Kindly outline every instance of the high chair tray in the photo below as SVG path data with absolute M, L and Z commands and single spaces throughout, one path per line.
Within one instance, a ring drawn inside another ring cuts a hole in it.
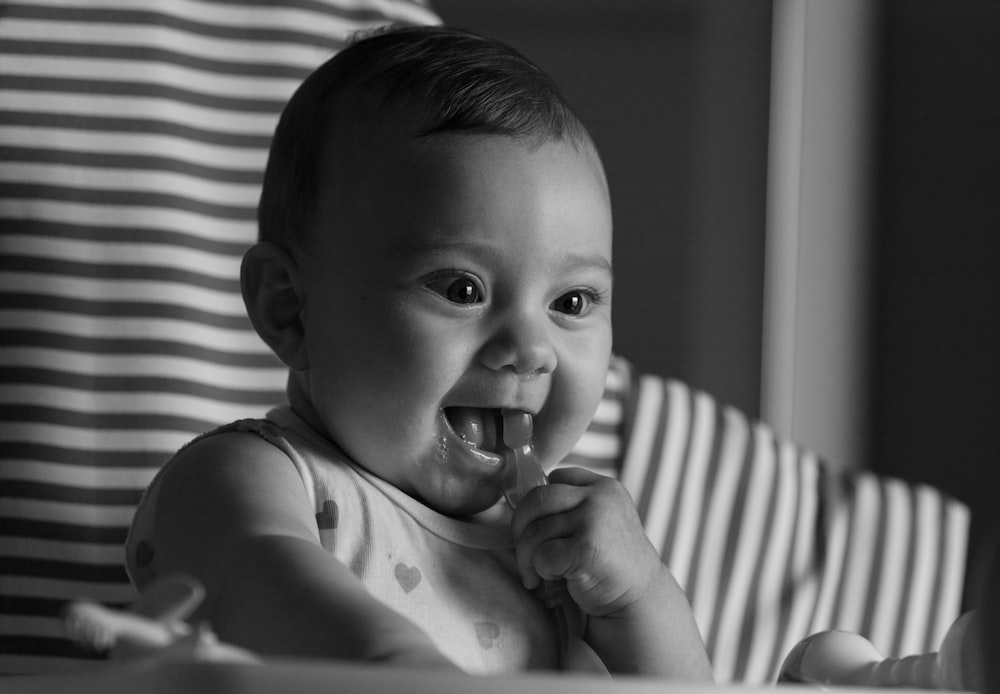
M 260 665 L 221 663 L 173 662 L 106 664 L 87 671 L 55 675 L 5 677 L 0 688 L 6 694 L 133 694 L 140 691 L 150 694 L 382 694 L 575 694 L 739 694 L 776 688 L 702 685 L 666 682 L 650 678 L 616 677 L 613 682 L 597 677 L 564 673 L 527 674 L 479 677 L 452 673 L 305 660 L 282 660 Z M 831 688 L 779 685 L 780 694 L 816 694 Z M 853 694 L 875 694 L 875 689 L 851 688 Z M 894 689 L 893 694 L 915 693 L 919 690 Z

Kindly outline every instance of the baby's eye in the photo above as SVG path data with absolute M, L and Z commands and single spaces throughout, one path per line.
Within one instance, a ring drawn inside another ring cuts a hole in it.
M 428 282 L 427 286 L 451 302 L 466 305 L 480 303 L 482 299 L 482 293 L 478 285 L 473 279 L 463 276 L 448 275 L 435 278 Z
M 567 293 L 561 296 L 553 302 L 552 309 L 561 313 L 573 316 L 581 315 L 590 305 L 591 299 L 585 292 L 576 290 Z

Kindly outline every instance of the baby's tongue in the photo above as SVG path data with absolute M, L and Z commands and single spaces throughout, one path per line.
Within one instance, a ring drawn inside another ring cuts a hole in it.
M 485 450 L 495 450 L 497 445 L 496 410 L 468 407 L 451 407 L 446 409 L 446 414 L 452 427 L 462 438 L 472 445 Z

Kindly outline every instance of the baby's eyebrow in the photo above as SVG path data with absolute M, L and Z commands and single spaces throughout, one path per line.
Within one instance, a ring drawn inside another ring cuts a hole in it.
M 449 240 L 433 240 L 423 242 L 402 244 L 392 249 L 392 257 L 403 258 L 414 256 L 429 256 L 457 252 L 480 253 L 496 253 L 495 249 L 486 244 L 464 242 Z
M 609 275 L 613 275 L 613 269 L 610 260 L 604 256 L 596 254 L 592 255 L 588 255 L 573 253 L 566 253 L 563 265 L 567 270 L 584 269 L 596 269 L 604 272 Z

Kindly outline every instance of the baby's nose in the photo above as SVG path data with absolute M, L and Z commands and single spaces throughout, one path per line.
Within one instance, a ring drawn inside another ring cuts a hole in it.
M 509 370 L 521 377 L 532 377 L 549 373 L 555 369 L 557 362 L 556 353 L 545 328 L 530 321 L 514 322 L 500 330 L 484 345 L 481 354 L 481 361 L 488 368 L 495 371 Z

